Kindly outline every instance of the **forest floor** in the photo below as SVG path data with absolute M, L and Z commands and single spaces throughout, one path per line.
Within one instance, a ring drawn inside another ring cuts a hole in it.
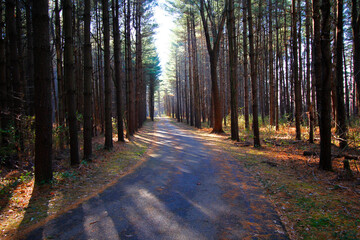
M 253 176 L 242 168 L 235 159 L 207 139 L 182 126 L 172 125 L 170 119 L 164 118 L 155 123 L 156 127 L 152 134 L 153 139 L 147 159 L 137 170 L 121 178 L 116 183 L 74 208 L 25 231 L 19 232 L 18 238 L 25 239 L 193 239 L 201 240 L 216 239 L 252 239 L 256 237 L 260 239 L 289 239 L 277 213 L 271 203 L 265 196 L 264 190 Z M 26 215 L 33 213 L 32 208 L 28 206 L 24 219 L 30 219 Z M 37 199 L 32 198 L 29 205 L 37 203 Z
M 140 131 L 130 140 L 124 143 L 114 142 L 114 147 L 111 151 L 103 149 L 104 136 L 93 137 L 93 160 L 90 162 L 82 161 L 80 165 L 76 167 L 69 167 L 69 151 L 56 151 L 54 154 L 54 179 L 51 185 L 45 185 L 34 189 L 34 184 L 33 171 L 26 166 L 22 166 L 15 170 L 2 168 L 0 171 L 0 238 L 12 239 L 15 234 L 42 224 L 46 221 L 74 208 L 110 186 L 115 184 L 118 179 L 132 172 L 146 160 L 146 154 L 154 138 L 155 122 L 147 121 Z M 114 135 L 115 141 L 118 135 Z
M 278 132 L 271 128 L 261 128 L 262 148 L 252 148 L 251 132 L 241 130 L 241 142 L 230 141 L 229 128 L 225 127 L 225 134 L 219 135 L 210 134 L 211 129 L 205 128 L 197 130 L 183 123 L 171 122 L 178 127 L 189 131 L 203 139 L 202 143 L 214 148 L 213 144 L 235 159 L 237 164 L 243 168 L 259 181 L 274 205 L 291 239 L 360 239 L 360 177 L 358 160 L 349 160 L 354 176 L 347 180 L 343 170 L 343 157 L 334 156 L 333 163 L 334 171 L 330 172 L 318 170 L 318 155 L 304 156 L 304 151 L 315 153 L 319 153 L 318 140 L 312 145 L 305 140 L 294 141 L 294 129 L 288 126 L 283 126 Z M 148 159 L 148 150 L 155 138 L 154 133 L 156 123 L 148 122 L 130 142 L 125 143 L 115 143 L 112 151 L 103 150 L 103 138 L 99 137 L 94 139 L 95 158 L 91 163 L 83 162 L 76 168 L 70 168 L 65 159 L 68 154 L 56 153 L 55 178 L 53 184 L 34 189 L 32 171 L 26 170 L 11 170 L 2 169 L 0 173 L 0 238 L 12 238 L 16 233 L 35 228 L 50 219 L 78 206 L 82 203 L 115 184 L 121 177 L 130 173 Z M 336 155 L 345 154 L 358 157 L 360 153 L 353 149 L 342 152 L 334 145 L 332 151 Z M 223 161 L 220 156 L 219 162 Z
M 359 129 L 350 128 L 351 146 L 348 150 L 340 150 L 334 143 L 332 147 L 332 158 L 333 171 L 323 171 L 318 168 L 319 160 L 319 133 L 315 132 L 315 143 L 311 144 L 305 139 L 299 141 L 295 140 L 295 128 L 288 125 L 281 126 L 279 132 L 270 127 L 262 127 L 260 131 L 261 147 L 256 149 L 252 145 L 252 131 L 240 130 L 240 142 L 230 141 L 230 126 L 224 127 L 225 134 L 219 135 L 210 134 L 211 130 L 205 126 L 201 129 L 197 130 L 185 124 L 173 121 L 174 124 L 190 129 L 205 138 L 221 147 L 225 152 L 230 154 L 237 159 L 239 164 L 250 171 L 262 185 L 275 206 L 291 239 L 360 239 L 360 171 L 360 156 L 358 139 Z M 350 179 L 343 169 L 344 155 L 356 158 L 349 161 L 353 175 Z M 307 133 L 303 127 L 302 137 L 307 137 Z

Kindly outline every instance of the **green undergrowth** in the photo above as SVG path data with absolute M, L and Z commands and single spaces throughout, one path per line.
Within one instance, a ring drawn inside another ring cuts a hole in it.
M 229 135 L 225 134 L 220 137 L 209 133 L 209 129 L 203 130 L 198 130 L 183 123 L 171 122 L 201 136 L 205 143 L 214 143 L 220 148 L 233 157 L 256 178 L 263 187 L 277 210 L 289 234 L 291 239 L 360 239 L 360 220 L 359 185 L 348 182 L 344 182 L 334 180 L 337 174 L 334 172 L 326 172 L 318 170 L 317 159 L 310 163 L 302 156 L 302 151 L 310 146 L 303 144 L 296 144 L 286 141 L 287 144 L 279 144 L 282 146 L 277 146 L 263 142 L 261 148 L 254 148 L 251 143 L 250 146 L 241 146 L 241 142 L 252 141 L 249 137 L 248 132 L 244 131 L 239 134 L 245 138 L 238 144 L 229 139 Z M 270 136 L 262 131 L 262 136 Z

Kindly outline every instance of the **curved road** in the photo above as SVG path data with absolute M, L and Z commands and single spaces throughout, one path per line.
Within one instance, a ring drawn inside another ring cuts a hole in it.
M 204 144 L 203 140 L 189 131 L 172 124 L 166 119 L 161 119 L 155 131 L 158 140 L 153 143 L 153 150 L 148 161 L 133 173 L 126 176 L 113 186 L 78 207 L 62 215 L 30 233 L 26 239 L 180 239 L 289 239 L 277 214 L 254 178 L 237 164 L 235 160 L 223 153 L 218 147 Z

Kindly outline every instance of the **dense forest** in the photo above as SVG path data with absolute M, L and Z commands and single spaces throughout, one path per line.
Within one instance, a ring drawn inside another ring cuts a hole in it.
M 309 143 L 314 143 L 314 133 L 319 127 L 320 135 L 320 169 L 332 170 L 331 155 L 331 144 L 336 143 L 344 150 L 348 145 L 348 130 L 351 125 L 356 133 L 359 129 L 354 125 L 358 116 L 360 84 L 360 5 L 359 1 L 321 1 L 317 0 L 297 1 L 252 1 L 248 0 L 238 1 L 227 0 L 223 1 L 173 1 L 168 2 L 168 9 L 176 16 L 179 23 L 175 32 L 175 39 L 172 50 L 172 60 L 168 72 L 170 83 L 164 99 L 166 113 L 180 121 L 185 121 L 194 127 L 211 126 L 213 133 L 221 133 L 229 121 L 231 126 L 231 139 L 239 141 L 239 128 L 247 130 L 252 129 L 253 144 L 256 148 L 262 144 L 258 126 L 270 126 L 277 130 L 281 124 L 288 123 L 295 127 L 295 140 L 308 139 Z
M 309 142 L 314 142 L 314 132 L 318 125 L 320 130 L 320 169 L 332 170 L 331 159 L 332 128 L 335 127 L 335 141 L 343 148 L 347 147 L 348 127 L 358 115 L 360 84 L 360 3 L 356 1 L 252 1 L 202 1 L 168 1 L 167 6 L 170 13 L 175 15 L 179 24 L 174 31 L 175 38 L 172 49 L 172 60 L 168 63 L 167 76 L 169 87 L 164 89 L 163 105 L 167 114 L 198 128 L 205 124 L 213 128 L 212 133 L 223 133 L 223 125 L 231 124 L 231 139 L 239 141 L 239 126 L 250 130 L 250 119 L 255 148 L 261 145 L 260 124 L 268 124 L 278 130 L 282 121 L 295 124 L 297 141 L 302 138 L 301 129 L 306 128 Z M 92 135 L 105 134 L 104 149 L 113 148 L 113 132 L 117 134 L 117 141 L 124 141 L 124 132 L 128 139 L 140 128 L 148 115 L 154 120 L 154 96 L 159 88 L 160 63 L 154 44 L 155 23 L 153 17 L 154 1 L 108 1 L 72 0 L 39 1 L 1 0 L 0 14 L 1 24 L 0 64 L 1 86 L 1 165 L 10 166 L 34 156 L 36 183 L 52 180 L 52 150 L 70 148 L 70 163 L 77 166 L 81 159 L 92 160 Z
M 153 118 L 154 112 L 154 94 L 159 85 L 160 65 L 154 43 L 154 34 L 157 25 L 153 19 L 154 1 L 113 1 L 70 0 L 58 1 L 7 0 L 0 2 L 0 53 L 1 107 L 0 166 L 15 167 L 20 163 L 26 162 L 28 169 L 35 167 L 35 178 L 37 183 L 49 182 L 52 178 L 52 150 L 70 148 L 70 164 L 76 166 L 83 159 L 89 162 L 92 158 L 92 136 L 105 134 L 104 149 L 113 148 L 113 138 L 115 133 L 118 141 L 124 141 L 124 132 L 129 139 L 140 128 L 146 119 L 147 111 Z M 34 166 L 32 160 L 35 155 Z M 151 109 L 146 109 L 147 104 Z
M 359 169 L 360 149 L 360 0 L 107 0 L 0 0 L 0 238 L 19 239 L 71 239 L 249 239 L 254 237 L 262 239 L 360 239 L 360 173 Z M 163 22 L 158 19 L 171 19 L 174 23 L 169 35 L 170 47 L 158 45 Z M 154 14 L 167 12 L 166 18 Z

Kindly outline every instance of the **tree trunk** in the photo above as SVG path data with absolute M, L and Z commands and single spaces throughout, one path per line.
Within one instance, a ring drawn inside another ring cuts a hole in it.
M 189 63 L 188 67 L 189 73 L 189 96 L 190 110 L 189 108 L 190 114 L 190 126 L 194 126 L 194 112 L 193 95 L 194 97 L 193 90 L 193 71 L 192 67 L 193 63 L 193 60 L 191 52 L 192 45 L 191 44 L 191 32 L 190 21 L 190 17 L 187 17 L 187 39 L 188 45 L 187 43 L 188 49 L 188 55 Z
M 343 55 L 342 55 L 344 63 L 344 71 L 345 89 L 345 101 L 346 117 L 349 125 L 350 121 L 350 106 L 349 85 L 347 75 L 348 77 L 347 70 L 347 66 L 345 54 L 344 47 L 343 50 Z
M 198 68 L 197 49 L 196 35 L 195 22 L 195 17 L 193 13 L 191 13 L 191 26 L 192 32 L 191 30 L 192 36 L 191 35 L 192 42 L 191 40 L 192 45 L 192 49 L 193 69 L 193 77 L 194 97 L 194 124 L 196 128 L 201 128 L 201 114 L 200 99 L 199 78 Z
M 154 121 L 154 100 L 155 84 L 155 79 L 151 78 L 150 77 L 149 90 L 149 112 L 151 120 L 152 121 Z
M 84 107 L 84 116 L 83 114 L 84 124 L 83 136 L 84 142 L 84 154 L 83 158 L 90 161 L 92 153 L 92 122 L 91 117 L 92 119 L 92 59 L 90 35 L 91 35 L 91 17 L 90 13 L 91 9 L 91 0 L 85 0 L 84 3 L 84 63 Z
M 112 130 L 112 98 L 111 83 L 110 60 L 110 32 L 109 13 L 108 0 L 102 0 L 102 5 L 104 36 L 104 71 L 105 93 L 105 142 L 104 149 L 113 149 Z
M 22 25 L 23 25 L 21 5 L 20 0 L 16 0 L 16 26 L 17 34 L 16 32 L 17 50 L 18 58 L 19 84 L 14 89 L 18 92 L 17 95 L 18 106 L 17 115 L 16 122 L 17 120 L 17 127 L 16 134 L 18 138 L 17 141 L 20 147 L 20 151 L 24 151 L 24 137 L 23 128 L 22 117 L 25 113 L 25 90 L 26 88 L 24 72 L 24 56 L 22 35 L 23 35 Z
M 356 98 L 357 108 L 359 108 L 360 104 L 360 96 L 359 98 L 360 92 L 360 13 L 359 9 L 360 3 L 356 0 L 352 0 L 352 18 L 351 18 L 353 37 L 353 66 L 354 80 L 356 83 L 356 93 L 357 91 Z M 358 113 L 358 111 L 355 112 Z
M 20 121 L 22 106 L 22 95 L 20 77 L 19 59 L 17 43 L 17 28 L 16 23 L 17 19 L 15 18 L 16 14 L 15 9 L 16 4 L 16 0 L 8 0 L 5 2 L 6 10 L 6 35 L 8 51 L 6 56 L 8 69 L 7 75 L 8 79 L 8 83 L 11 87 L 10 98 L 10 111 L 15 130 L 15 138 L 16 144 L 22 140 L 20 136 L 21 126 L 21 121 Z
M 260 136 L 259 131 L 258 114 L 257 81 L 257 75 L 255 63 L 254 41 L 253 28 L 252 15 L 252 11 L 251 0 L 247 0 L 248 13 L 249 33 L 250 56 L 251 77 L 252 85 L 252 99 L 253 121 L 253 125 L 254 143 L 254 147 L 260 147 Z
M 141 108 L 141 94 L 146 94 L 141 92 L 143 83 L 142 74 L 143 69 L 142 68 L 142 45 L 141 24 L 141 18 L 142 14 L 141 5 L 142 0 L 136 0 L 135 3 L 134 2 L 136 10 L 134 18 L 135 24 L 134 23 L 135 28 L 136 42 L 136 53 L 135 80 L 136 84 L 135 89 L 135 123 L 135 131 L 142 125 Z
M 230 84 L 231 106 L 231 139 L 234 140 L 239 141 L 238 117 L 237 108 L 237 100 L 238 96 L 237 83 L 237 59 L 236 36 L 235 22 L 234 11 L 234 0 L 227 0 L 228 2 L 227 27 L 229 47 L 229 56 L 230 78 Z
M 217 69 L 217 56 L 213 56 L 218 54 L 212 53 L 210 58 L 211 78 L 211 85 L 212 83 L 211 92 L 212 99 L 213 111 L 214 117 L 213 118 L 214 120 L 212 133 L 221 133 L 223 132 L 222 125 L 222 113 L 223 109 L 221 101 L 221 98 L 219 94 L 218 80 Z
M 302 52 L 302 38 L 301 34 L 302 24 L 302 19 L 301 14 L 302 10 L 300 5 L 301 1 L 302 0 L 298 0 L 297 2 L 298 6 L 297 8 L 298 20 L 297 20 L 299 23 L 297 27 L 298 31 L 297 38 L 298 36 L 298 80 L 294 82 L 295 98 L 295 119 L 297 125 L 298 123 L 298 129 L 297 136 L 298 134 L 300 136 L 299 141 L 301 138 L 301 134 L 302 112 L 302 108 L 303 110 L 302 103 L 303 102 L 302 95 L 303 97 L 302 91 L 303 73 Z
M 274 70 L 274 66 L 273 45 L 273 37 L 272 30 L 273 32 L 272 23 L 272 0 L 269 0 L 269 76 L 269 86 L 270 94 L 269 92 L 270 98 L 270 105 L 269 112 L 270 124 L 271 126 L 275 126 L 275 91 Z
M 171 96 L 171 114 L 172 118 L 175 118 L 175 107 L 174 100 L 174 96 Z
M 212 23 L 212 31 L 213 35 L 212 37 L 213 43 L 211 44 L 210 32 L 207 19 L 205 17 L 204 0 L 200 0 L 200 12 L 205 34 L 208 52 L 209 53 L 211 73 L 211 91 L 214 120 L 212 133 L 223 133 L 222 124 L 222 113 L 223 109 L 222 108 L 221 98 L 219 92 L 217 70 L 218 57 L 219 53 L 220 41 L 222 37 L 224 24 L 225 24 L 226 8 L 222 15 L 217 26 Z
M 130 9 L 131 1 L 127 0 L 125 5 L 124 3 L 125 19 L 125 61 L 126 83 L 126 93 L 127 105 L 126 103 L 127 109 L 126 108 L 127 114 L 127 132 L 126 137 L 129 138 L 134 134 L 135 130 L 135 125 L 134 98 L 134 86 L 132 77 L 132 73 L 131 48 L 131 30 L 130 26 L 131 22 L 131 15 Z
M 0 2 L 0 92 L 1 90 L 0 99 L 0 109 L 1 107 L 0 114 L 0 128 L 5 131 L 8 127 L 9 121 L 7 111 L 8 113 L 8 96 L 7 85 L 6 70 L 5 39 L 3 39 L 4 34 L 3 33 L 3 26 L 5 25 L 3 21 L 3 2 Z M 3 130 L 0 135 L 0 146 L 3 146 L 8 144 L 7 139 L 7 133 Z
M 185 56 L 184 61 L 184 66 L 185 76 L 184 74 L 185 82 L 185 88 L 184 86 L 185 92 L 185 109 L 186 121 L 189 126 L 190 121 L 189 123 L 189 116 L 188 99 L 188 82 L 187 67 L 187 63 L 186 65 L 187 61 Z M 186 44 L 184 44 L 184 54 L 186 57 Z
M 248 54 L 247 37 L 248 39 L 247 32 L 247 9 L 246 1 L 248 0 L 243 0 L 243 45 L 244 65 L 244 101 L 245 107 L 244 105 L 245 115 L 245 129 L 249 131 L 249 92 L 248 73 Z
M 322 0 L 321 9 L 322 20 L 321 23 L 321 52 L 322 56 L 321 63 L 321 74 L 320 93 L 319 97 L 321 98 L 320 119 L 320 162 L 319 167 L 324 170 L 332 170 L 331 153 L 331 97 L 330 93 L 331 89 L 331 61 L 330 40 L 331 42 L 330 33 L 330 0 Z M 312 1 L 317 2 L 317 0 Z
M 58 0 L 55 0 L 55 11 L 54 9 L 55 17 L 55 39 L 56 61 L 57 70 L 56 68 L 57 75 L 58 95 L 58 101 L 59 129 L 59 146 L 62 151 L 65 147 L 65 103 L 66 105 L 65 96 L 65 91 L 63 75 L 62 54 L 61 28 L 60 21 L 60 11 L 59 7 Z
M 300 121 L 302 108 L 301 105 L 301 83 L 299 78 L 298 61 L 298 50 L 297 35 L 297 18 L 296 1 L 292 0 L 292 37 L 293 43 L 292 41 L 293 67 L 292 65 L 293 74 L 292 72 L 294 82 L 295 102 L 295 110 L 296 132 L 296 138 L 297 140 L 301 140 L 301 134 Z
M 74 73 L 74 67 L 73 44 L 72 11 L 72 0 L 63 0 L 63 17 L 64 21 L 63 25 L 65 38 L 64 57 L 65 73 L 65 78 L 67 90 L 68 117 L 69 132 L 70 138 L 70 149 L 71 165 L 75 165 L 79 164 L 79 157 L 78 134 L 77 132 L 78 130 L 76 114 L 76 106 L 77 106 L 75 102 L 76 98 L 76 91 Z
M 313 71 L 313 77 L 315 84 L 316 91 L 317 101 L 316 103 L 318 112 L 320 111 L 321 107 L 321 96 L 320 98 L 321 92 L 321 58 L 322 60 L 321 53 L 321 25 L 320 20 L 321 22 L 320 13 L 320 1 L 318 0 L 313 1 L 313 31 L 314 35 L 313 38 L 314 38 L 312 46 Z M 320 120 L 319 123 L 320 125 Z
M 225 40 L 226 39 L 222 38 L 220 43 L 219 58 L 218 62 L 220 62 L 220 64 L 218 64 L 219 89 L 219 94 L 221 99 L 222 105 L 222 121 L 225 127 L 227 123 L 226 118 L 227 115 L 226 110 L 226 80 L 227 82 L 226 76 L 226 72 L 228 69 L 228 63 L 225 54 L 225 44 L 226 46 Z
M 76 0 L 76 4 L 78 7 L 77 6 L 74 16 L 73 14 L 75 30 L 74 31 L 74 35 L 76 35 L 76 39 L 77 39 L 75 46 L 75 66 L 77 95 L 77 112 L 82 115 L 84 115 L 84 109 L 83 111 L 84 105 L 84 74 L 83 72 L 84 68 L 82 52 L 83 50 L 83 46 L 81 46 L 81 25 L 80 23 L 82 20 L 80 16 L 80 5 L 79 1 L 84 1 L 82 0 Z M 81 122 L 79 122 L 79 125 L 81 125 Z M 74 4 L 74 9 L 75 7 L 75 2 Z M 75 24 L 76 21 L 76 25 Z
M 34 1 L 30 0 L 25 4 L 26 14 L 26 28 L 27 36 L 26 43 L 27 41 L 26 60 L 26 77 L 25 75 L 26 81 L 26 94 L 27 114 L 31 116 L 35 115 L 34 114 L 34 101 L 33 103 L 34 97 L 34 71 L 33 60 L 34 62 L 33 55 L 33 44 L 32 19 L 31 14 L 33 2 Z
M 292 115 L 290 108 L 290 104 L 289 85 L 289 63 L 288 50 L 288 46 L 287 31 L 287 23 L 286 18 L 287 20 L 286 14 L 286 10 L 284 13 L 284 34 L 285 52 L 285 66 L 286 70 L 285 81 L 285 94 L 286 102 L 285 100 L 286 109 L 286 113 L 288 116 L 288 120 L 289 120 L 291 113 Z M 284 6 L 285 4 L 285 0 L 284 1 Z
M 178 57 L 176 54 L 175 59 L 175 76 L 176 92 L 176 117 L 178 122 L 180 122 L 180 102 L 179 85 L 179 68 Z
M 276 131 L 279 131 L 279 105 L 278 100 L 281 99 L 281 87 L 279 90 L 279 78 L 281 78 L 279 70 L 279 67 L 281 59 L 280 49 L 279 44 L 280 44 L 279 37 L 279 32 L 278 13 L 278 1 L 276 1 L 275 4 L 275 14 L 276 34 L 276 49 L 275 68 L 275 74 L 276 72 L 275 79 L 275 123 Z M 279 96 L 280 94 L 280 98 Z
M 346 114 L 344 100 L 344 89 L 343 66 L 343 49 L 344 45 L 343 40 L 343 0 L 337 0 L 337 16 L 336 39 L 336 80 L 337 86 L 336 84 L 337 108 L 337 132 L 339 136 L 340 140 L 340 148 L 345 148 L 347 145 L 346 134 L 347 130 L 346 121 Z
M 122 90 L 121 67 L 121 46 L 119 26 L 119 0 L 112 0 L 112 4 L 113 22 L 114 49 L 114 57 L 115 79 L 116 95 L 117 117 L 118 142 L 119 141 L 124 142 L 123 123 L 122 97 Z
M 353 115 L 356 116 L 358 115 L 358 109 L 357 104 L 358 100 L 357 89 L 356 85 L 355 76 L 353 76 L 352 92 L 353 100 L 352 109 L 353 107 Z M 350 67 L 350 72 L 354 72 L 353 69 L 355 67 Z M 350 65 L 352 66 L 355 64 Z
M 99 122 L 102 135 L 104 132 L 104 101 L 104 88 L 103 71 L 102 50 L 102 37 L 101 30 L 102 28 L 100 15 L 101 13 L 100 7 L 97 5 L 101 2 L 97 1 L 95 5 L 96 13 L 96 21 L 97 42 L 97 62 L 98 68 L 97 73 L 98 91 L 98 109 L 99 111 L 97 115 L 99 115 Z
M 161 103 L 161 99 L 160 88 L 158 88 L 158 116 L 161 117 L 162 116 Z
M 254 63 L 256 71 L 260 73 L 257 74 L 258 78 L 258 84 L 259 82 L 258 89 L 259 95 L 258 102 L 259 100 L 258 110 L 261 114 L 262 123 L 265 124 L 265 115 L 268 116 L 269 112 L 268 90 L 267 79 L 268 51 L 264 51 L 267 49 L 267 40 L 268 38 L 265 33 L 265 29 L 266 28 L 262 28 L 262 22 L 263 14 L 262 7 L 263 1 L 259 1 L 258 12 L 256 24 L 256 28 L 260 30 L 259 31 L 254 40 Z M 263 45 L 263 53 L 261 56 L 259 53 L 261 49 L 261 45 Z M 262 31 L 260 29 L 264 29 Z
M 35 183 L 39 184 L 51 182 L 52 178 L 52 115 L 51 92 L 51 84 L 50 63 L 51 59 L 50 50 L 49 24 L 48 7 L 48 0 L 36 0 L 33 4 L 32 14 L 34 39 L 34 73 L 35 95 L 34 103 L 36 107 L 35 110 L 35 131 L 36 135 L 35 144 Z
M 310 1 L 306 0 L 306 65 L 307 70 L 306 73 L 306 98 L 309 124 L 309 142 L 312 143 L 314 142 L 314 117 L 313 104 L 311 100 L 311 84 L 310 80 L 311 72 L 310 51 L 310 24 L 311 26 L 310 19 L 310 13 Z

